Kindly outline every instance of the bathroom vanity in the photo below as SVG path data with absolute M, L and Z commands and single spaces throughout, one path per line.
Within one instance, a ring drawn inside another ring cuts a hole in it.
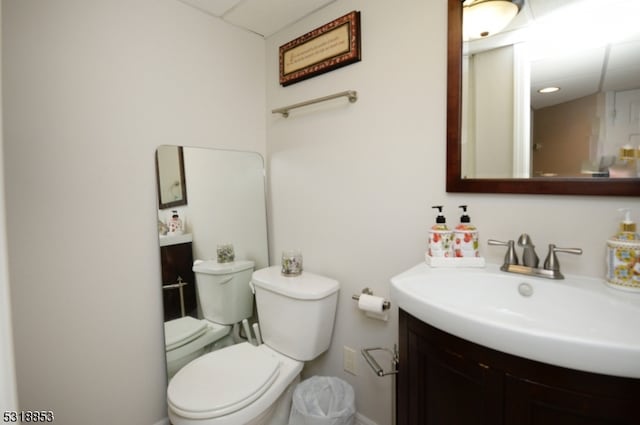
M 640 424 L 640 380 L 585 372 L 554 366 L 493 350 L 446 333 L 423 322 L 401 309 L 399 319 L 399 341 L 400 365 L 397 383 L 397 425 L 475 424 L 498 425 L 551 425 L 555 424 L 570 425 Z
M 193 267 L 192 234 L 184 234 L 182 235 L 160 237 L 160 251 L 162 275 L 164 315 L 164 321 L 174 319 L 182 316 L 181 298 L 180 293 L 182 288 L 182 294 L 184 305 L 185 314 L 195 316 L 197 307 L 195 281 Z M 184 284 L 181 289 L 180 284 Z
M 481 424 L 485 425 L 640 425 L 640 333 L 635 325 L 640 322 L 640 296 L 608 288 L 602 279 L 569 275 L 560 281 L 501 272 L 498 265 L 488 264 L 482 268 L 434 268 L 422 263 L 391 279 L 391 299 L 399 308 L 399 371 L 397 381 L 397 425 Z

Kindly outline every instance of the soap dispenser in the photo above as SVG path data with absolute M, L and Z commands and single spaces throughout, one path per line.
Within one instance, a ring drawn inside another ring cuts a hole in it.
M 607 241 L 607 254 L 606 261 L 607 265 L 606 280 L 607 284 L 612 287 L 623 290 L 640 292 L 640 235 L 638 235 L 636 223 L 632 221 L 630 208 L 623 208 L 618 210 L 624 214 L 624 219 L 620 224 L 619 231 Z
M 168 222 L 169 233 L 170 233 L 174 235 L 182 234 L 183 232 L 183 225 L 182 221 L 179 216 L 177 210 L 172 210 L 172 215 Z
M 454 251 L 455 257 L 479 257 L 479 238 L 477 228 L 471 224 L 471 220 L 467 212 L 467 205 L 460 205 L 459 207 L 464 211 L 460 219 L 460 223 L 455 227 L 454 234 Z
M 444 206 L 433 206 L 434 209 L 438 209 L 438 213 L 435 224 L 431 228 L 429 232 L 428 255 L 431 257 L 453 257 L 453 232 L 446 226 L 446 219 L 442 212 Z

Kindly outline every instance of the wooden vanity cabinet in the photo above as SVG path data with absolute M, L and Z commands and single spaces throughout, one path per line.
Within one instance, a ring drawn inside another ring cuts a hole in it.
M 190 315 L 196 317 L 197 311 L 195 279 L 193 269 L 193 254 L 191 241 L 185 243 L 173 244 L 160 247 L 162 275 L 164 315 L 165 321 L 181 317 L 181 308 L 180 293 L 178 288 L 170 288 L 166 286 L 176 284 L 180 280 L 187 283 L 183 288 L 183 292 L 186 315 Z
M 640 425 L 640 380 L 615 377 L 578 371 L 550 365 L 499 352 L 462 339 L 435 328 L 400 310 L 399 321 L 399 371 L 397 379 L 397 425 Z

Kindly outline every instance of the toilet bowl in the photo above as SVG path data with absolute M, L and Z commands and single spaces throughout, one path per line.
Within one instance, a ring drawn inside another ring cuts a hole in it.
M 253 312 L 253 295 L 249 287 L 254 265 L 253 261 L 237 261 L 226 263 L 218 263 L 213 260 L 196 260 L 193 265 L 199 306 L 202 311 L 202 320 L 187 316 L 165 322 L 165 344 L 167 364 L 167 373 L 169 380 L 185 365 L 206 353 L 234 344 L 238 339 L 231 335 L 232 326 L 237 329 L 239 322 L 250 317 Z
M 284 356 L 264 344 L 257 346 L 244 342 L 205 355 L 195 360 L 177 374 L 171 382 L 167 394 L 169 406 L 169 417 L 173 425 L 238 425 L 285 424 L 288 419 L 293 389 L 298 381 L 304 363 Z
M 316 358 L 329 348 L 334 323 L 339 283 L 332 279 L 306 272 L 296 277 L 283 277 L 279 266 L 259 270 L 253 273 L 252 282 L 264 345 L 254 345 L 246 342 L 227 347 L 204 355 L 182 368 L 169 383 L 167 394 L 169 418 L 173 425 L 282 425 L 288 422 L 293 389 L 299 381 L 304 362 Z

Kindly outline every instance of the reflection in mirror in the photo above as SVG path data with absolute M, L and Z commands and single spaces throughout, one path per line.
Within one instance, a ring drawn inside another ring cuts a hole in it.
M 520 12 L 502 32 L 485 38 L 462 40 L 463 8 L 473 1 L 449 0 L 447 190 L 451 192 L 539 193 L 608 195 L 640 195 L 638 162 L 640 158 L 640 25 L 636 22 L 640 12 L 640 3 L 636 0 L 617 0 L 610 2 L 579 0 L 552 2 L 545 0 L 526 0 Z
M 463 41 L 463 62 L 463 175 L 469 178 L 526 178 L 536 176 L 614 176 L 637 177 L 638 173 L 635 156 L 640 144 L 640 26 L 635 17 L 640 16 L 640 6 L 638 1 L 595 2 L 591 0 L 556 1 L 528 0 L 515 20 L 504 31 L 492 37 Z M 631 154 L 621 154 L 624 146 Z M 463 28 L 468 23 L 463 13 Z
M 182 147 L 165 145 L 158 147 L 156 154 L 156 170 L 157 190 L 160 209 L 183 205 L 187 205 L 185 173 L 184 175 L 183 151 Z
M 158 213 L 165 337 L 168 378 L 172 377 L 179 369 L 190 361 L 209 351 L 242 341 L 240 320 L 253 316 L 253 297 L 248 286 L 252 270 L 268 266 L 268 251 L 263 158 L 258 153 L 183 147 L 185 192 L 189 199 L 188 206 L 160 209 Z M 172 225 L 179 219 L 180 226 Z M 225 255 L 218 256 L 223 250 Z

